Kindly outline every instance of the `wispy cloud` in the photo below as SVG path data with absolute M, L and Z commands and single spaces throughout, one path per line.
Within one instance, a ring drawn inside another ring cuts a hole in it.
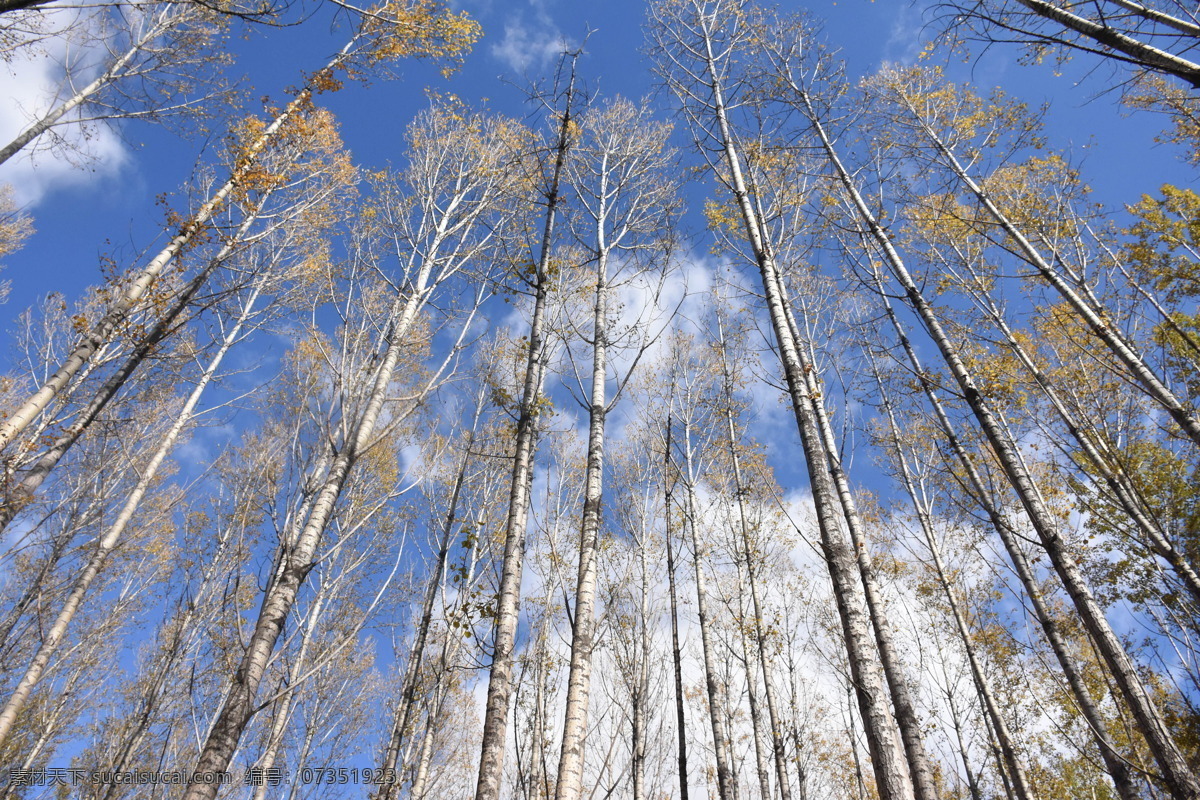
M 907 65 L 915 64 L 927 40 L 933 33 L 926 25 L 928 1 L 912 3 L 897 4 L 888 38 L 884 46 L 883 61 Z
M 523 74 L 544 68 L 568 46 L 567 40 L 546 11 L 535 3 L 532 19 L 527 18 L 525 11 L 518 12 L 505 22 L 503 39 L 491 48 L 491 54 L 514 73 Z

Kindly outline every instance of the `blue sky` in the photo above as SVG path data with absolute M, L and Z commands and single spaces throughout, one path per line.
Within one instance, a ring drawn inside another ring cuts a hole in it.
M 209 140 L 190 138 L 144 123 L 128 123 L 115 131 L 102 131 L 84 145 L 92 160 L 79 169 L 42 153 L 33 161 L 23 155 L 0 167 L 0 180 L 14 183 L 38 229 L 25 248 L 9 258 L 0 277 L 12 281 L 12 299 L 0 308 L 0 330 L 13 331 L 22 310 L 52 290 L 72 301 L 100 280 L 100 258 L 111 255 L 124 270 L 133 268 L 161 246 L 164 215 L 160 194 L 172 209 L 181 209 L 181 192 L 198 166 L 212 163 L 222 130 L 218 129 Z M 616 0 L 598 8 L 562 0 L 457 0 L 456 6 L 479 21 L 485 33 L 458 73 L 446 80 L 433 64 L 410 61 L 400 64 L 401 79 L 354 85 L 319 98 L 340 119 L 342 134 L 357 164 L 372 171 L 402 160 L 402 132 L 416 110 L 426 105 L 426 87 L 532 121 L 540 113 L 525 100 L 525 87 L 550 75 L 563 42 L 577 43 L 591 30 L 579 72 L 590 89 L 602 97 L 644 98 L 655 90 L 647 59 L 642 53 L 644 5 L 640 0 Z M 1122 116 L 1116 93 L 1100 93 L 1112 75 L 1102 69 L 1089 78 L 1086 64 L 1067 64 L 1060 75 L 1049 66 L 1029 67 L 1018 64 L 1019 49 L 995 48 L 980 59 L 936 56 L 953 78 L 972 81 L 982 89 L 998 86 L 1034 105 L 1048 104 L 1047 133 L 1052 147 L 1063 148 L 1101 200 L 1117 210 L 1165 182 L 1187 183 L 1192 173 L 1170 149 L 1153 143 L 1159 120 L 1149 115 Z M 326 3 L 301 25 L 279 29 L 257 29 L 231 40 L 237 56 L 229 74 L 243 89 L 246 113 L 262 113 L 263 97 L 282 104 L 302 73 L 319 68 L 349 35 L 349 20 Z M 868 76 L 886 62 L 913 62 L 926 41 L 924 1 L 825 0 L 793 5 L 824 21 L 826 38 L 845 57 L 852 77 Z M 51 77 L 46 64 L 16 62 L 6 68 L 18 71 L 0 79 L 0 103 L 31 102 L 33 82 Z M 755 432 L 764 441 L 791 442 L 793 425 L 760 393 L 760 412 L 765 428 Z M 707 182 L 693 182 L 685 189 L 697 210 L 711 189 Z M 14 125 L 12 110 L 0 105 L 0 132 Z M 687 150 L 687 131 L 676 130 L 677 146 Z M 708 252 L 707 240 L 693 239 L 698 256 Z M 693 211 L 687 222 L 698 229 L 704 221 Z M 859 459 L 855 470 L 871 470 L 870 459 Z M 0 347 L 0 363 L 8 362 L 14 353 Z M 801 476 L 780 475 L 788 483 Z
M 621 0 L 590 7 L 567 0 L 458 0 L 456 5 L 482 23 L 485 34 L 458 75 L 447 81 L 427 64 L 405 63 L 403 79 L 351 87 L 322 99 L 341 118 L 343 135 L 359 164 L 376 169 L 399 159 L 401 130 L 422 103 L 424 86 L 454 92 L 473 104 L 487 97 L 492 108 L 523 117 L 529 113 L 521 88 L 549 73 L 562 40 L 577 42 L 592 29 L 581 70 L 590 87 L 607 96 L 645 97 L 654 87 L 641 52 L 643 3 Z M 204 140 L 182 137 L 145 123 L 128 123 L 95 136 L 84 145 L 91 158 L 80 168 L 43 153 L 32 162 L 24 155 L 0 167 L 0 182 L 12 182 L 35 219 L 37 231 L 23 251 L 8 259 L 5 276 L 13 282 L 13 298 L 0 312 L 4 329 L 10 329 L 14 314 L 51 288 L 73 297 L 98 278 L 98 258 L 110 252 L 131 266 L 137 252 L 153 243 L 164 214 L 155 204 L 158 194 L 178 192 L 203 156 Z M 1066 147 L 1102 200 L 1119 206 L 1167 181 L 1186 182 L 1191 176 L 1168 149 L 1154 145 L 1156 119 L 1122 118 L 1115 112 L 1116 94 L 1095 97 L 1109 77 L 1103 72 L 1087 80 L 1081 66 L 1068 65 L 1063 75 L 1055 76 L 1050 68 L 1017 65 L 1018 50 L 999 47 L 978 61 L 949 60 L 948 72 L 986 87 L 1000 85 L 1033 104 L 1051 103 L 1048 128 L 1053 146 Z M 885 61 L 911 61 L 924 43 L 924 1 L 825 0 L 801 5 L 825 23 L 826 36 L 845 55 L 852 75 L 867 75 Z M 229 74 L 245 89 L 248 111 L 259 111 L 261 96 L 279 100 L 303 71 L 317 68 L 346 36 L 346 27 L 324 6 L 299 27 L 260 30 L 232 41 L 238 57 Z M 14 104 L 34 102 L 37 87 L 54 77 L 51 63 L 21 61 L 0 67 L 0 133 L 19 124 Z
M 198 165 L 211 163 L 220 130 L 208 142 L 133 122 L 95 137 L 86 144 L 93 159 L 80 168 L 43 156 L 32 163 L 25 156 L 0 167 L 0 182 L 14 182 L 38 230 L 23 250 L 8 258 L 2 278 L 13 281 L 12 298 L 0 310 L 0 326 L 7 333 L 14 328 L 17 314 L 48 291 L 59 291 L 72 301 L 100 279 L 100 256 L 113 255 L 124 270 L 136 267 L 161 238 L 164 215 L 158 196 L 178 210 L 179 195 Z M 432 65 L 409 62 L 402 65 L 403 79 L 357 86 L 320 98 L 341 120 L 343 137 L 360 167 L 378 169 L 401 160 L 403 127 L 425 103 L 424 87 L 457 94 L 473 106 L 487 98 L 492 109 L 527 118 L 536 113 L 524 100 L 523 87 L 550 74 L 562 40 L 577 42 L 592 29 L 579 70 L 587 85 L 602 96 L 646 97 L 654 88 L 647 62 L 641 53 L 644 2 L 621 0 L 589 6 L 567 0 L 460 0 L 455 4 L 481 22 L 485 35 L 456 76 L 445 80 Z M 1123 117 L 1116 111 L 1116 94 L 1098 94 L 1111 76 L 1102 70 L 1089 78 L 1083 64 L 1068 64 L 1058 76 L 1050 66 L 1029 67 L 1018 64 L 1019 50 L 997 48 L 974 62 L 941 58 L 952 78 L 970 80 L 985 89 L 999 85 L 1033 105 L 1048 103 L 1047 132 L 1052 147 L 1065 149 L 1102 200 L 1116 209 L 1167 182 L 1191 184 L 1194 173 L 1167 148 L 1153 143 L 1158 121 L 1147 116 Z M 234 40 L 237 58 L 229 74 L 244 86 L 248 111 L 260 112 L 264 95 L 282 103 L 303 72 L 318 69 L 349 35 L 348 26 L 327 6 L 295 28 L 257 30 Z M 888 61 L 912 61 L 925 43 L 923 0 L 824 0 L 790 7 L 805 7 L 825 24 L 825 36 L 846 57 L 852 76 L 866 76 Z M 35 102 L 38 82 L 54 76 L 44 63 L 0 64 L 0 133 L 14 126 L 13 102 Z M 794 452 L 795 426 L 766 388 L 761 395 L 763 427 L 776 431 L 775 452 Z M 867 456 L 853 465 L 856 479 L 870 481 L 872 467 Z M 710 187 L 697 183 L 688 187 L 697 208 Z M 780 476 L 790 490 L 803 485 L 795 471 Z M 12 353 L 0 347 L 0 363 L 7 364 Z M 707 253 L 708 243 L 698 239 L 697 251 Z M 684 148 L 686 132 L 677 131 L 678 144 Z
M 221 130 L 208 139 L 186 138 L 147 123 L 127 123 L 116 131 L 102 131 L 84 145 L 92 160 L 79 169 L 42 153 L 33 161 L 23 155 L 0 167 L 0 180 L 14 183 L 38 229 L 23 250 L 8 258 L 3 275 L 14 286 L 10 302 L 0 307 L 0 329 L 11 332 L 21 311 L 49 291 L 60 291 L 69 302 L 100 280 L 100 258 L 110 254 L 124 270 L 135 267 L 161 246 L 164 212 L 159 195 L 175 210 L 181 207 L 180 193 L 198 166 L 211 163 Z M 479 21 L 485 33 L 458 73 L 446 80 L 432 64 L 409 61 L 400 65 L 401 79 L 353 85 L 318 99 L 340 118 L 343 137 L 359 166 L 373 170 L 401 161 L 403 127 L 426 102 L 425 87 L 460 95 L 466 102 L 528 119 L 539 114 L 525 99 L 525 87 L 550 75 L 563 42 L 577 43 L 591 30 L 579 72 L 590 89 L 602 96 L 646 97 L 655 89 L 647 60 L 641 52 L 644 3 L 639 0 L 616 0 L 598 8 L 562 0 L 457 0 L 456 6 Z M 936 56 L 953 78 L 972 81 L 984 90 L 998 85 L 1033 105 L 1048 104 L 1047 133 L 1052 147 L 1063 148 L 1101 200 L 1117 210 L 1165 182 L 1187 183 L 1192 173 L 1170 149 L 1153 143 L 1159 120 L 1149 115 L 1123 116 L 1117 111 L 1117 93 L 1100 94 L 1111 75 L 1102 68 L 1089 78 L 1086 64 L 1067 64 L 1060 75 L 1049 66 L 1030 67 L 1019 64 L 1020 50 L 996 47 L 980 59 Z M 349 20 L 326 3 L 301 25 L 279 29 L 257 29 L 231 40 L 237 56 L 229 75 L 242 86 L 246 112 L 261 112 L 264 97 L 281 104 L 302 73 L 319 68 L 349 35 Z M 825 0 L 794 5 L 825 21 L 825 36 L 846 58 L 851 76 L 867 76 L 888 61 L 912 62 L 926 41 L 924 1 Z M 52 77 L 45 63 L 17 62 L 0 68 L 0 111 L 0 132 L 14 126 L 13 102 L 32 102 L 32 83 Z M 788 420 L 760 395 L 761 413 L 778 435 L 763 440 L 790 441 L 795 435 Z M 685 189 L 698 209 L 711 187 L 696 181 Z M 676 130 L 677 146 L 687 149 L 686 131 Z M 707 253 L 708 242 L 694 238 L 697 255 Z M 9 348 L 0 348 L 0 364 L 13 357 Z M 704 223 L 695 212 L 688 219 L 695 228 Z M 869 459 L 861 459 L 856 469 L 870 469 Z

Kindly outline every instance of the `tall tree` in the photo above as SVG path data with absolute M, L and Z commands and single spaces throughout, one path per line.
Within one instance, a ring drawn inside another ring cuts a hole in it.
M 488 261 L 488 248 L 500 224 L 499 204 L 507 197 L 512 128 L 500 120 L 462 119 L 451 108 L 433 108 L 420 116 L 409 129 L 410 165 L 403 178 L 411 194 L 392 193 L 381 234 L 395 246 L 398 262 L 397 289 L 376 320 L 369 315 L 358 323 L 364 333 L 348 343 L 344 351 L 353 363 L 329 365 L 347 379 L 338 387 L 340 416 L 331 432 L 329 457 L 305 481 L 313 487 L 311 505 L 286 529 L 246 652 L 231 678 L 231 688 L 197 760 L 196 774 L 215 774 L 226 770 L 245 729 L 256 710 L 255 698 L 269 660 L 301 588 L 314 565 L 325 531 L 333 518 L 339 498 L 355 465 L 389 440 L 388 433 L 413 412 L 413 400 L 385 416 L 395 376 L 405 354 L 411 354 L 411 337 L 424 309 L 439 291 L 469 268 Z M 188 787 L 187 800 L 211 800 L 216 788 L 213 783 L 195 782 Z M 429 382 L 416 388 L 416 401 L 430 391 Z
M 661 250 L 673 226 L 675 188 L 667 174 L 673 154 L 663 146 L 670 128 L 650 120 L 630 102 L 617 100 L 602 110 L 591 111 L 581 117 L 579 138 L 568 162 L 568 174 L 579 208 L 575 229 L 593 267 L 594 295 L 590 335 L 581 336 L 591 344 L 592 360 L 587 406 L 589 419 L 584 488 L 584 502 L 561 754 L 555 800 L 578 800 L 582 793 L 592 654 L 596 644 L 595 613 L 603 488 L 605 424 L 648 343 L 652 319 L 637 319 L 622 326 L 610 309 L 612 293 L 646 278 L 655 261 L 651 247 Z M 608 398 L 611 349 L 633 347 L 632 366 L 623 374 L 617 373 L 617 391 Z M 652 294 L 639 315 L 653 315 L 654 281 L 651 276 L 648 287 Z
M 501 785 L 520 600 L 520 591 L 533 470 L 533 464 L 547 355 L 546 330 L 547 301 L 558 270 L 553 260 L 557 218 L 564 181 L 564 168 L 573 140 L 572 124 L 577 100 L 574 71 L 578 54 L 564 54 L 566 84 L 561 95 L 562 108 L 554 110 L 558 123 L 552 144 L 544 151 L 547 161 L 531 171 L 532 191 L 537 191 L 544 206 L 539 238 L 535 233 L 525 253 L 520 253 L 514 267 L 528 272 L 514 277 L 525 280 L 527 291 L 534 296 L 524 372 L 517 408 L 512 477 L 509 493 L 509 509 L 505 524 L 504 545 L 492 643 L 492 662 L 490 670 L 475 800 L 500 800 Z M 536 224 L 530 219 L 522 221 L 530 234 L 536 230 Z M 523 201 L 533 206 L 529 197 Z

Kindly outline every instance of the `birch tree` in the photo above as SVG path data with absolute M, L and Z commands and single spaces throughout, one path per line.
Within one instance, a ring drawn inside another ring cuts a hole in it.
M 77 39 L 82 32 L 87 40 L 74 42 L 67 52 L 86 54 L 64 65 L 65 82 L 44 108 L 26 110 L 28 120 L 12 141 L 0 147 L 0 165 L 28 147 L 62 151 L 70 139 L 56 132 L 66 126 L 79 127 L 85 132 L 98 125 L 111 125 L 116 120 L 138 119 L 165 123 L 179 117 L 201 115 L 229 100 L 228 90 L 222 86 L 221 72 L 230 59 L 223 54 L 225 23 L 220 14 L 197 3 L 139 3 L 112 13 L 102 10 L 81 23 L 70 26 L 67 35 Z M 89 82 L 73 76 L 96 74 Z
M 829 451 L 814 402 L 812 369 L 792 329 L 775 252 L 777 245 L 763 212 L 767 201 L 755 191 L 753 157 L 745 154 L 744 130 L 736 128 L 734 114 L 746 114 L 745 73 L 738 72 L 736 57 L 745 58 L 753 32 L 750 8 L 740 3 L 662 3 L 652 11 L 652 31 L 662 73 L 692 122 L 698 146 L 709 155 L 712 172 L 734 198 L 735 213 L 760 278 L 801 441 L 818 516 L 823 549 L 837 598 L 857 696 L 862 712 L 879 791 L 886 800 L 912 796 L 915 790 L 924 800 L 934 797 L 929 771 L 910 709 L 901 701 L 902 724 L 898 727 L 880 681 L 871 635 L 871 612 L 865 610 L 863 590 L 843 524 L 855 525 L 835 453 Z M 888 682 L 894 699 L 903 699 L 903 680 L 892 673 Z
M 1063 58 L 1073 52 L 1082 52 L 1144 70 L 1150 70 L 1178 78 L 1194 89 L 1200 88 L 1200 68 L 1194 52 L 1200 41 L 1200 20 L 1194 7 L 1179 0 L 1076 0 L 1066 3 L 1055 3 L 1044 0 L 997 0 L 986 2 L 959 2 L 953 1 L 935 3 L 934 12 L 951 35 L 993 43 L 1017 43 L 1027 46 L 1036 60 L 1051 51 Z
M 522 221 L 527 239 L 514 247 L 516 278 L 533 299 L 524 369 L 516 409 L 513 464 L 501 568 L 491 645 L 492 654 L 475 800 L 500 800 L 520 600 L 520 591 L 539 417 L 544 404 L 542 396 L 548 354 L 546 321 L 548 301 L 560 266 L 554 263 L 555 231 L 561 197 L 565 191 L 564 168 L 574 137 L 571 124 L 576 111 L 575 54 L 563 55 L 566 83 L 561 96 L 562 108 L 552 111 L 558 124 L 551 145 L 543 151 L 545 160 L 533 165 L 529 190 L 537 192 L 538 200 L 524 197 L 524 203 L 544 205 L 540 227 L 532 214 Z
M 594 296 L 591 331 L 582 338 L 591 345 L 592 359 L 587 400 L 589 421 L 578 573 L 572 621 L 571 652 L 559 772 L 555 788 L 556 800 L 578 800 L 581 794 L 592 652 L 596 645 L 595 610 L 602 510 L 605 424 L 634 368 L 617 376 L 617 391 L 608 399 L 610 349 L 633 348 L 632 363 L 635 367 L 650 335 L 652 321 L 645 318 L 622 324 L 612 319 L 611 295 L 624 287 L 644 291 L 642 316 L 653 312 L 656 280 L 646 274 L 654 266 L 652 248 L 661 249 L 672 228 L 675 189 L 666 173 L 673 155 L 662 147 L 669 129 L 649 120 L 630 103 L 617 100 L 604 109 L 583 115 L 579 139 L 568 162 L 568 175 L 581 208 L 575 226 L 594 269 Z

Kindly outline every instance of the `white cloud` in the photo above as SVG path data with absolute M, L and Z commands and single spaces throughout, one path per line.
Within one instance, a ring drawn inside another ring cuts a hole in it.
M 922 21 L 925 9 L 916 4 L 905 4 L 899 7 L 884 47 L 884 61 L 909 65 L 914 64 L 925 43 L 925 28 Z
M 544 69 L 561 53 L 569 47 L 567 40 L 546 12 L 538 8 L 532 22 L 526 20 L 524 14 L 518 14 L 505 23 L 503 39 L 491 48 L 492 55 L 504 64 L 513 72 L 522 75 Z
M 12 184 L 18 204 L 25 207 L 36 205 L 49 193 L 57 189 L 84 184 L 115 175 L 128 160 L 128 150 L 114 130 L 104 125 L 82 127 L 76 124 L 58 127 L 31 143 L 0 167 L 0 181 Z M 64 77 L 63 63 L 71 46 L 61 38 L 49 38 L 44 51 L 23 50 L 0 70 L 0 147 L 10 142 L 35 119 L 52 106 Z M 47 146 L 50 135 L 57 136 L 62 146 L 50 150 Z M 76 83 L 90 76 L 76 75 Z

